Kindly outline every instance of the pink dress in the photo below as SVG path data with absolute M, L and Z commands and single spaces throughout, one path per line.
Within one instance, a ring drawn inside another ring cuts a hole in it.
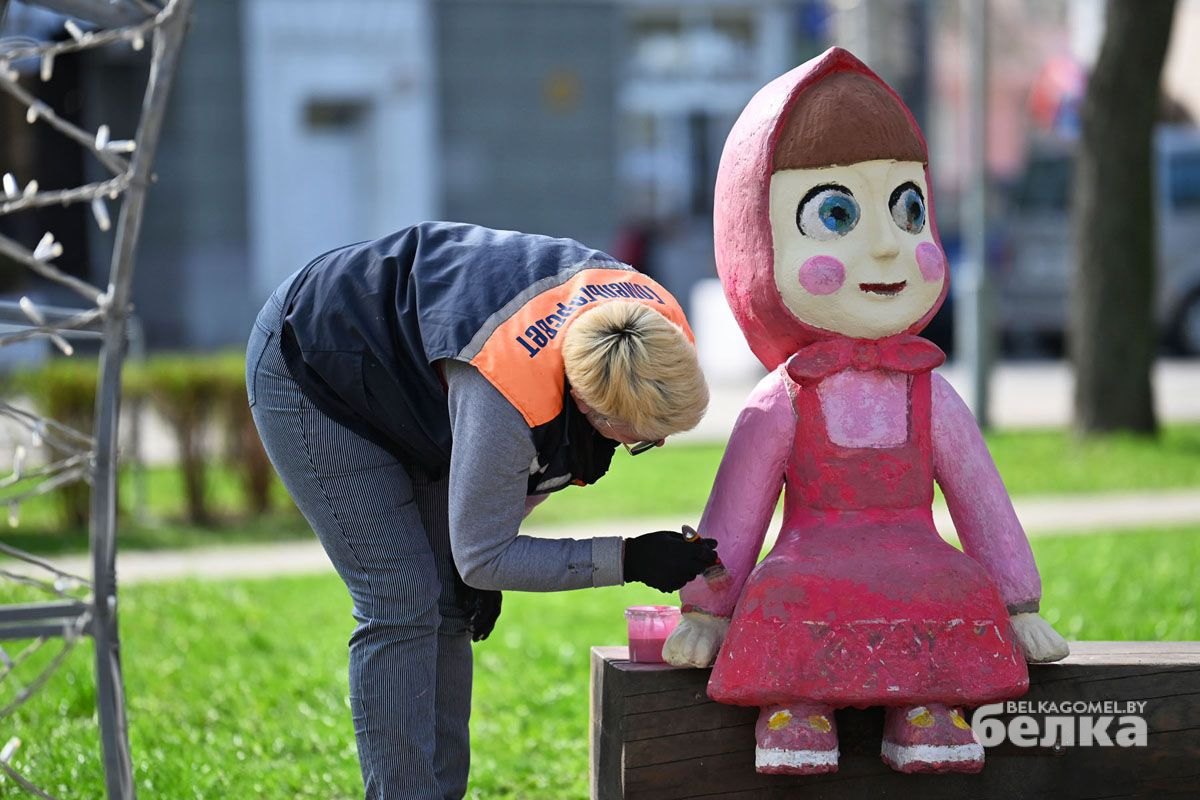
M 928 702 L 974 705 L 1022 695 L 1029 684 L 1025 662 L 1011 630 L 1008 608 L 1036 601 L 1041 591 L 1031 552 L 970 413 L 945 381 L 927 371 L 909 375 L 883 370 L 847 370 L 812 385 L 800 386 L 781 367 L 758 386 L 735 429 L 699 530 L 716 540 L 733 584 L 718 592 L 699 579 L 682 590 L 684 606 L 734 618 L 713 670 L 708 695 L 722 703 L 763 706 L 802 701 L 834 706 L 907 705 Z M 966 553 L 943 541 L 934 527 L 931 509 L 934 479 L 941 483 Z M 783 481 L 787 485 L 782 532 L 770 555 L 753 566 Z M 899 420 L 890 430 L 853 430 L 859 419 L 888 419 Z

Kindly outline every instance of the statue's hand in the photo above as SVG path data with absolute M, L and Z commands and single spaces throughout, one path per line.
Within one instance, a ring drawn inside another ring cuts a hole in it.
M 663 659 L 673 666 L 703 668 L 709 666 L 713 663 L 727 632 L 730 622 L 729 618 L 713 616 L 702 612 L 691 611 L 683 614 L 680 623 L 667 639 L 663 647 Z
M 1069 654 L 1068 642 L 1047 622 L 1036 612 L 1014 613 L 1010 619 L 1015 635 L 1028 663 L 1043 663 L 1061 660 Z

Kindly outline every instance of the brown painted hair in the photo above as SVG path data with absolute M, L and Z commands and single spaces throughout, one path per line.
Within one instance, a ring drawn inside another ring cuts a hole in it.
M 924 144 L 907 117 L 904 108 L 885 86 L 863 74 L 851 72 L 838 72 L 830 75 L 802 92 L 791 108 L 773 154 L 773 171 L 834 166 L 879 159 L 889 159 L 927 163 L 928 157 Z

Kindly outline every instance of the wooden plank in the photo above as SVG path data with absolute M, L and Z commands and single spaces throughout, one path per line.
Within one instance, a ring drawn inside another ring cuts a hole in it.
M 878 757 L 883 724 L 882 708 L 837 711 L 841 755 L 838 773 L 821 776 L 763 776 L 754 771 L 754 724 L 758 710 L 713 704 L 705 693 L 709 671 L 629 664 L 624 647 L 593 650 L 593 709 L 610 718 L 593 721 L 593 793 L 596 799 L 698 800 L 796 797 L 799 789 L 805 798 L 916 797 L 928 800 L 954 797 L 1089 798 L 1137 796 L 1158 797 L 1200 797 L 1200 642 L 1072 642 L 1072 656 L 1056 664 L 1031 666 L 1031 690 L 1022 701 L 1072 702 L 1145 701 L 1148 747 L 1048 746 L 1018 747 L 1008 742 L 988 748 L 986 769 L 980 775 L 901 775 L 887 768 Z M 606 694 L 620 685 L 625 694 L 618 698 Z
M 1200 642 L 1139 642 L 1083 641 L 1071 643 L 1071 655 L 1064 661 L 1052 666 L 1079 665 L 1098 663 L 1108 666 L 1123 665 L 1142 665 L 1147 663 L 1169 665 L 1194 665 L 1200 662 Z
M 589 744 L 590 770 L 589 780 L 592 798 L 618 798 L 624 795 L 623 754 L 624 716 L 628 691 L 626 673 L 617 667 L 623 660 L 627 663 L 627 648 L 593 648 L 591 662 L 591 682 L 590 709 L 592 728 Z

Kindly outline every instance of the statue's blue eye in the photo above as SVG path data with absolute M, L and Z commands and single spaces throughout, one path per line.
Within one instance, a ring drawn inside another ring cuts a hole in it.
M 890 212 L 894 221 L 901 229 L 913 234 L 919 234 L 923 229 L 926 222 L 926 209 L 924 197 L 919 187 L 910 181 L 901 185 L 894 190 L 889 201 Z
M 858 218 L 858 208 L 853 198 L 839 194 L 832 194 L 822 201 L 818 213 L 819 218 L 827 229 L 840 234 L 844 234 L 854 227 Z
M 849 190 L 841 186 L 830 184 L 816 187 L 807 193 L 797 208 L 797 224 L 802 234 L 824 242 L 845 235 L 855 227 L 860 217 L 859 205 Z

